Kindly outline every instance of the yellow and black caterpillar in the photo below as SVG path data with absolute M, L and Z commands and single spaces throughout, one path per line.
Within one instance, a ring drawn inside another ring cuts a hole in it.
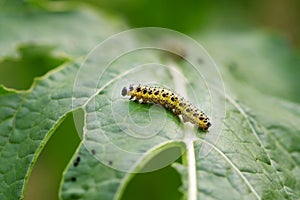
M 122 90 L 122 96 L 130 96 L 130 100 L 134 100 L 139 102 L 159 104 L 159 105 L 163 106 L 174 113 L 176 115 L 181 115 L 184 122 L 190 122 L 196 125 L 203 130 L 207 130 L 211 125 L 207 116 L 195 106 L 185 99 L 172 91 L 168 89 L 164 88 L 148 86 L 140 85 L 130 85 L 127 89 L 125 86 Z

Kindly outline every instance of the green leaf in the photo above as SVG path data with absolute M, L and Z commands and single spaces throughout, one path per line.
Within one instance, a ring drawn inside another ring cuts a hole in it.
M 209 144 L 213 149 L 208 156 L 198 160 L 197 165 L 197 172 L 199 176 L 198 193 L 199 197 L 203 198 L 208 198 L 212 197 L 218 199 L 225 198 L 238 199 L 242 198 L 259 199 L 297 199 L 299 195 L 299 149 L 295 144 L 293 148 L 288 144 L 282 141 L 293 139 L 296 143 L 300 141 L 299 133 L 299 129 L 291 130 L 288 128 L 292 126 L 293 122 L 289 122 L 285 123 L 282 121 L 273 120 L 272 123 L 278 122 L 274 127 L 269 127 L 261 118 L 267 115 L 253 118 L 241 105 L 228 98 L 227 109 L 227 115 L 223 134 L 215 145 L 210 144 L 205 141 L 199 141 L 197 145 Z M 299 111 L 293 111 L 293 119 L 299 118 Z M 291 109 L 285 110 L 281 108 L 283 115 L 291 112 Z M 199 158 L 201 155 L 201 151 L 195 150 L 200 153 Z M 299 106 L 294 108 L 299 110 Z M 205 184 L 201 184 L 204 180 Z
M 15 55 L 15 49 L 21 44 L 41 44 L 51 46 L 55 46 L 57 54 L 77 57 L 84 56 L 88 51 L 105 38 L 116 32 L 116 27 L 120 27 L 121 23 L 102 14 L 101 16 L 97 15 L 90 9 L 82 6 L 80 10 L 70 9 L 63 11 L 52 12 L 39 9 L 32 6 L 21 1 L 21 5 L 12 5 L 5 7 L 4 5 L 0 13 L 0 35 L 1 37 L 0 56 Z
M 299 188 L 300 179 L 299 174 L 299 149 L 298 144 L 300 140 L 298 124 L 299 124 L 299 105 L 286 102 L 267 95 L 262 94 L 252 86 L 244 86 L 244 79 L 237 79 L 230 69 L 225 67 L 221 68 L 228 83 L 228 94 L 225 95 L 216 88 L 211 91 L 217 94 L 217 99 L 224 99 L 226 103 L 226 113 L 223 126 L 218 135 L 214 127 L 219 119 L 215 118 L 212 129 L 206 134 L 196 132 L 185 125 L 176 124 L 173 115 L 167 115 L 166 124 L 151 140 L 147 140 L 142 143 L 126 135 L 127 134 L 114 116 L 106 113 L 114 113 L 111 107 L 120 100 L 120 91 L 123 85 L 115 82 L 124 77 L 130 80 L 131 78 L 148 82 L 152 80 L 167 82 L 169 87 L 176 87 L 176 82 L 181 82 L 180 78 L 172 76 L 172 70 L 168 68 L 159 74 L 165 78 L 158 77 L 154 70 L 149 70 L 145 67 L 141 72 L 129 73 L 131 69 L 122 63 L 133 61 L 134 65 L 141 59 L 140 63 L 149 63 L 146 53 L 137 53 L 126 61 L 116 61 L 108 71 L 102 74 L 101 86 L 105 86 L 86 104 L 86 117 L 85 142 L 89 142 L 92 138 L 96 140 L 93 149 L 84 142 L 70 164 L 62 186 L 62 199 L 95 199 L 99 198 L 110 199 L 119 199 L 134 174 L 117 171 L 119 162 L 127 167 L 134 166 L 141 171 L 145 170 L 145 163 L 160 151 L 172 147 L 172 144 L 182 149 L 182 164 L 175 164 L 175 167 L 182 176 L 183 185 L 181 189 L 183 196 L 189 199 L 201 198 L 210 199 L 242 199 L 297 199 L 300 193 Z M 116 105 L 117 114 L 123 115 L 125 108 L 129 106 L 129 114 L 135 123 L 147 124 L 148 120 L 149 105 L 143 105 L 122 101 Z M 176 66 L 182 75 L 189 78 L 190 85 L 195 86 L 201 85 L 201 81 L 189 67 L 187 63 L 177 60 Z M 146 152 L 142 158 L 131 159 L 106 146 L 110 142 L 129 151 Z M 195 87 L 196 98 L 203 98 L 202 101 L 205 107 L 205 92 L 199 87 Z M 261 38 L 250 35 L 253 43 L 260 44 Z M 192 137 L 192 144 L 186 143 L 187 136 L 197 134 L 197 137 Z M 187 91 L 190 99 L 195 98 L 184 84 L 182 89 Z M 83 163 L 78 165 L 73 165 L 79 155 Z M 153 118 L 163 120 L 163 113 L 160 113 Z M 217 78 L 208 74 L 207 79 L 212 81 Z M 176 140 L 167 137 L 178 133 Z M 164 55 L 163 59 L 157 61 L 164 62 L 168 56 Z M 106 158 L 105 152 L 110 152 L 110 157 Z M 239 96 L 239 101 L 235 100 L 232 96 Z M 96 159 L 92 156 L 92 152 L 96 153 Z M 154 58 L 162 58 L 159 56 L 154 54 Z M 247 70 L 240 72 L 247 74 Z M 272 45 L 266 42 L 267 46 Z M 238 57 L 235 62 L 239 62 Z M 95 135 L 100 138 L 95 139 Z M 265 60 L 260 57 L 262 62 Z
M 233 31 L 207 30 L 196 36 L 203 44 L 222 67 L 221 69 L 224 74 L 225 83 L 235 90 L 241 91 L 241 87 L 237 83 L 247 87 L 249 85 L 263 93 L 267 94 L 271 96 L 276 96 L 280 98 L 299 103 L 300 95 L 299 91 L 300 83 L 297 78 L 300 76 L 300 68 L 299 70 L 300 60 L 299 56 L 294 52 L 283 38 L 263 32 L 253 30 Z
M 61 65 L 62 63 L 67 61 L 68 59 L 60 57 L 54 56 L 52 55 L 54 48 L 49 46 L 43 45 L 32 45 L 31 44 L 20 46 L 19 50 L 19 58 L 14 58 L 8 57 L 4 58 L 2 62 L 0 62 L 0 77 L 1 83 L 10 88 L 14 88 L 20 90 L 24 90 L 30 88 L 35 77 L 44 75 L 46 73 L 50 70 L 56 67 Z M 14 78 L 12 80 L 11 76 L 7 76 L 10 74 L 14 74 Z
M 214 38 L 224 38 L 224 32 L 219 35 L 207 35 L 206 39 L 209 49 L 215 49 L 229 56 L 223 60 L 222 53 L 212 53 L 222 65 L 220 66 L 228 93 L 224 94 L 218 87 L 205 88 L 205 83 L 211 84 L 218 78 L 212 73 L 204 74 L 205 81 L 197 76 L 196 72 L 189 63 L 161 52 L 144 50 L 119 54 L 127 47 L 135 47 L 138 42 L 147 40 L 136 36 L 119 42 L 126 41 L 123 47 L 120 42 L 105 48 L 101 52 L 94 51 L 83 66 L 90 66 L 79 68 L 79 64 L 68 63 L 36 80 L 30 91 L 18 92 L 0 86 L 0 199 L 21 199 L 23 195 L 32 168 L 40 152 L 55 129 L 69 112 L 82 107 L 85 113 L 84 139 L 65 172 L 61 187 L 61 199 L 117 199 L 121 198 L 135 174 L 128 172 L 150 171 L 170 164 L 182 155 L 181 162 L 172 165 L 182 177 L 182 185 L 181 190 L 185 199 L 200 199 L 298 199 L 300 194 L 299 125 L 300 105 L 270 96 L 275 95 L 281 97 L 293 95 L 294 90 L 285 91 L 287 85 L 282 81 L 278 90 L 265 83 L 259 74 L 254 74 L 255 79 L 248 78 L 250 63 L 251 59 L 247 60 L 248 51 L 244 55 L 239 46 L 221 45 L 209 43 Z M 0 24 L 7 32 L 0 30 L 1 40 L 0 55 L 11 55 L 17 45 L 33 41 L 42 44 L 54 44 L 59 50 L 76 58 L 83 55 L 101 39 L 113 32 L 105 21 L 89 13 L 72 11 L 59 13 L 35 11 L 15 16 L 5 12 L 0 19 Z M 120 92 L 122 87 L 131 82 L 148 83 L 152 81 L 165 85 L 188 97 L 194 103 L 201 102 L 200 106 L 212 119 L 213 125 L 208 133 L 201 132 L 182 122 L 171 113 L 159 107 L 135 103 L 121 97 Z M 247 37 L 239 39 L 246 42 L 251 38 L 250 47 L 261 51 L 260 53 L 283 48 L 267 36 L 263 37 L 250 33 Z M 203 70 L 214 71 L 208 58 L 197 52 L 184 51 L 188 46 L 187 42 L 179 45 L 188 56 L 196 56 Z M 274 62 L 263 66 L 271 66 L 279 61 L 285 64 L 284 60 L 291 56 L 288 52 L 284 55 L 278 53 Z M 222 115 L 223 106 L 210 108 L 210 100 L 226 103 L 226 116 Z M 238 70 L 226 67 L 232 61 L 239 64 Z M 259 63 L 266 63 L 265 56 L 259 56 L 254 60 Z M 180 149 L 164 156 L 158 157 L 170 149 Z M 280 77 L 270 73 L 271 80 L 281 81 Z M 119 57 L 107 66 L 115 52 Z M 17 25 L 21 31 L 15 32 L 12 24 Z M 232 44 L 243 44 L 231 38 Z M 154 63 L 163 63 L 168 67 L 163 67 Z M 59 25 L 55 30 L 50 24 Z M 235 53 L 239 53 L 238 57 L 232 57 Z M 37 27 L 41 27 L 41 32 L 37 31 Z M 292 73 L 286 72 L 288 78 Z M 30 24 L 25 18 L 31 19 Z M 214 95 L 211 100 L 209 94 Z
M 35 162 L 41 151 L 55 129 L 62 121 L 66 115 L 74 109 L 72 106 L 72 99 L 73 85 L 79 65 L 78 63 L 68 62 L 42 77 L 35 80 L 31 88 L 27 91 L 17 92 L 12 89 L 8 89 L 1 85 L 0 92 L 0 130 L 1 140 L 0 149 L 0 199 L 22 199 L 24 194 L 30 173 Z M 36 44 L 36 45 L 56 47 L 57 52 L 74 56 L 77 60 L 87 52 L 96 44 L 112 33 L 115 27 L 112 22 L 90 11 L 67 11 L 58 13 L 48 12 L 37 10 L 27 10 L 26 6 L 22 7 L 18 7 L 18 12 L 10 12 L 10 9 L 1 11 L 0 24 L 1 28 L 0 33 L 0 39 L 1 43 L 0 52 L 0 56 L 7 55 L 12 56 L 15 48 L 22 44 Z M 43 56 L 48 53 L 47 47 L 45 52 L 38 50 L 34 53 L 32 50 L 24 52 L 24 59 L 32 59 L 35 55 L 43 54 Z M 25 54 L 29 52 L 34 54 Z
M 71 111 L 72 84 L 79 65 L 73 64 L 61 69 L 59 73 L 53 73 L 48 75 L 42 79 L 36 81 L 33 89 L 27 92 L 17 93 L 8 93 L 0 97 L 1 113 L 0 119 L 1 123 L 1 154 L 0 159 L 2 164 L 0 168 L 1 178 L 1 189 L 0 193 L 1 199 L 17 199 L 21 197 L 26 185 L 32 167 L 37 157 L 53 131 L 63 119 L 67 112 Z

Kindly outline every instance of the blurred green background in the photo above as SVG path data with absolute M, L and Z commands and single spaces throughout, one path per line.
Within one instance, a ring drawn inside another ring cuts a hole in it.
M 240 29 L 249 28 L 268 29 L 268 31 L 273 31 L 287 38 L 290 44 L 298 48 L 300 43 L 299 34 L 300 36 L 300 1 L 296 0 L 246 0 L 242 1 L 236 0 L 227 1 L 223 0 L 217 0 L 213 1 L 207 0 L 190 0 L 186 1 L 174 0 L 153 0 L 149 1 L 145 0 L 131 0 L 125 1 L 119 0 L 115 1 L 95 0 L 90 0 L 87 2 L 100 9 L 118 16 L 125 20 L 131 27 L 155 26 L 173 29 L 187 34 L 204 29 L 208 29 L 214 27 L 220 29 Z
M 276 35 L 282 36 L 292 48 L 299 52 L 300 48 L 300 1 L 296 0 L 247 0 L 243 1 L 237 0 L 228 1 L 192 0 L 188 1 L 172 0 L 153 0 L 149 1 L 143 0 L 129 0 L 125 1 L 117 0 L 113 1 L 99 0 L 89 0 L 84 2 L 89 5 L 99 12 L 103 12 L 113 17 L 118 18 L 127 23 L 129 28 L 149 26 L 155 26 L 173 29 L 187 34 L 191 34 L 210 29 L 219 30 L 242 30 L 257 29 L 269 32 Z M 63 170 L 68 163 L 80 141 L 78 134 L 75 127 L 72 115 L 68 115 L 50 139 L 40 156 L 32 172 L 25 197 L 26 200 L 33 199 L 57 199 L 58 195 L 59 185 Z M 19 89 L 29 89 L 34 77 L 40 76 L 63 63 L 66 59 L 55 56 L 51 54 L 53 47 L 49 46 L 22 46 L 17 50 L 19 54 L 18 58 L 12 57 L 0 58 L 0 83 L 8 87 Z M 146 174 L 137 174 L 129 185 L 123 199 L 166 199 L 166 195 L 170 199 L 181 199 L 181 193 L 177 190 L 181 183 L 180 178 L 176 171 L 170 167 Z M 60 9 L 61 1 L 54 1 L 50 2 L 33 0 L 28 2 L 41 8 L 52 4 L 56 11 Z M 84 4 L 80 1 L 76 1 L 68 1 L 69 5 L 80 6 Z M 3 1 L 0 5 L 4 8 L 9 1 Z

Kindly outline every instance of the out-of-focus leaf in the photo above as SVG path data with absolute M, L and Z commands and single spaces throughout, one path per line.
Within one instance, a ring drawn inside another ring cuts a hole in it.
M 22 92 L 16 92 L 1 86 L 0 93 L 0 142 L 0 199 L 19 199 L 23 197 L 28 179 L 33 166 L 39 154 L 54 130 L 69 112 L 73 111 L 72 104 L 72 95 L 74 79 L 78 69 L 79 64 L 75 64 L 70 62 L 36 80 L 30 90 Z M 0 51 L 0 56 L 9 56 L 10 58 L 14 55 L 14 50 L 22 44 L 32 44 L 36 45 L 56 47 L 57 51 L 63 54 L 68 54 L 77 59 L 86 54 L 91 48 L 111 34 L 116 31 L 113 22 L 88 10 L 81 11 L 75 10 L 56 13 L 34 9 L 35 10 L 28 9 L 27 5 L 24 1 L 15 8 L 9 7 L 6 9 L 1 8 L 0 21 L 0 40 L 1 44 Z M 26 53 L 33 51 L 23 51 L 24 59 L 29 59 L 39 54 L 47 55 L 41 51 L 34 52 L 34 55 Z

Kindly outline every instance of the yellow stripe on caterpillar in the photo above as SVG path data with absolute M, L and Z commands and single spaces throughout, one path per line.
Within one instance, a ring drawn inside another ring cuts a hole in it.
M 128 88 L 124 87 L 121 92 L 122 96 L 130 96 L 130 100 L 134 100 L 139 102 L 150 103 L 158 104 L 166 108 L 171 111 L 176 115 L 181 115 L 184 122 L 190 122 L 203 130 L 207 130 L 211 125 L 208 117 L 201 111 L 199 109 L 184 98 L 169 89 L 158 87 L 149 86 L 141 85 L 135 85 L 131 84 Z

